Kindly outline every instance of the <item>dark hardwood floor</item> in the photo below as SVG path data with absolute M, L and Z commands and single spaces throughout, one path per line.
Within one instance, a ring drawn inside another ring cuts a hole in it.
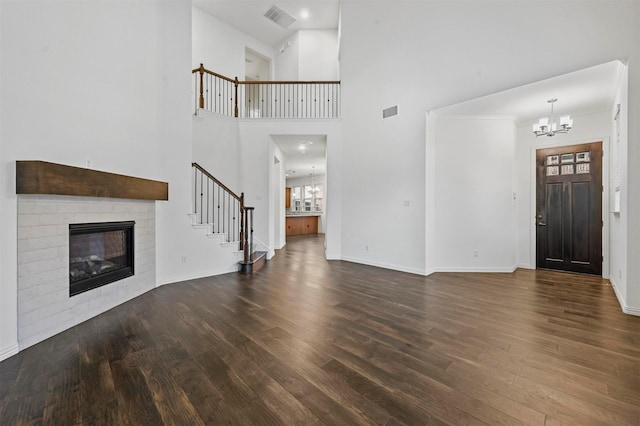
M 253 276 L 230 274 L 163 286 L 24 351 L 0 363 L 0 425 L 31 424 L 69 425 L 264 424 L 503 425 L 640 425 L 640 318 L 623 314 L 608 282 L 596 277 L 544 271 L 517 270 L 514 274 L 478 274 L 440 273 L 424 277 L 345 262 L 324 260 L 322 236 L 289 237 L 287 246 Z

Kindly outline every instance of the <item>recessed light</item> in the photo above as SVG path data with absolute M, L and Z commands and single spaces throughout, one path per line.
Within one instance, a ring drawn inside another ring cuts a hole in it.
M 300 13 L 300 17 L 303 19 L 307 19 L 309 16 L 309 11 L 306 9 L 302 9 Z
M 308 150 L 308 145 L 312 145 L 314 143 L 310 141 L 304 141 L 302 142 L 301 142 L 298 148 L 303 154 L 306 153 L 307 148 Z

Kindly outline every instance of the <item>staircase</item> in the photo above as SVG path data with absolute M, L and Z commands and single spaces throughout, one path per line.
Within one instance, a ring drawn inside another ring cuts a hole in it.
M 261 268 L 266 262 L 266 251 L 256 251 L 253 239 L 253 219 L 254 207 L 244 206 L 244 193 L 237 195 L 201 166 L 194 162 L 192 166 L 193 186 L 193 213 L 189 214 L 191 218 L 193 228 L 204 228 L 208 238 L 217 239 L 221 245 L 236 247 L 235 253 L 241 256 L 238 269 L 240 273 L 249 274 Z

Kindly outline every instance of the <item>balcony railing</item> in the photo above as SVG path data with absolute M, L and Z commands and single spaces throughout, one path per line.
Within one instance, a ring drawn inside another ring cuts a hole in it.
M 195 110 L 202 109 L 224 115 L 241 118 L 340 118 L 340 81 L 241 81 L 236 78 L 232 79 L 206 69 L 201 63 L 199 68 L 192 70 L 194 78 Z

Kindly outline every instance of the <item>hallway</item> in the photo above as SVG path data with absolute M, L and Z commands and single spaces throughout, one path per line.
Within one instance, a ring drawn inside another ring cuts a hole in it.
M 0 425 L 27 424 L 217 424 L 387 424 L 493 424 L 597 424 L 636 425 L 640 414 L 640 318 L 622 314 L 609 283 L 598 277 L 543 271 L 519 270 L 512 274 L 440 273 L 425 277 L 340 261 L 325 261 L 323 255 L 324 237 L 320 235 L 289 237 L 286 246 L 254 276 L 228 274 L 162 286 L 28 349 L 0 363 Z

